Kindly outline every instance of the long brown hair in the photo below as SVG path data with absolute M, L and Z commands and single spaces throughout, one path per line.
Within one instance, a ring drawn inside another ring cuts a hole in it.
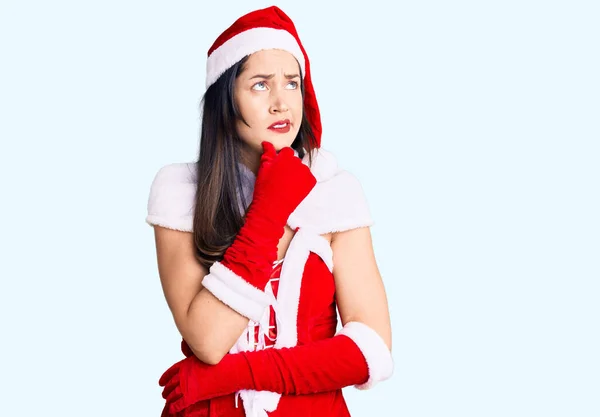
M 238 207 L 248 208 L 249 201 L 238 201 L 243 197 L 241 173 L 238 164 L 241 160 L 243 143 L 236 131 L 236 120 L 243 120 L 234 100 L 234 88 L 236 79 L 245 69 L 246 56 L 221 75 L 218 80 L 209 87 L 202 98 L 202 122 L 199 155 L 196 165 L 197 169 L 197 188 L 193 227 L 194 240 L 196 247 L 196 254 L 199 262 L 209 269 L 215 261 L 221 260 L 225 251 L 230 245 L 243 224 L 244 218 Z M 312 163 L 312 152 L 317 146 L 316 140 L 304 112 L 299 132 L 291 146 L 303 158 L 306 151 L 309 155 L 309 167 Z M 301 91 L 304 98 L 304 84 L 302 80 Z

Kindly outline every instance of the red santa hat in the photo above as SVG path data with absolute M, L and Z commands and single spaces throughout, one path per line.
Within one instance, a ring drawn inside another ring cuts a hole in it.
M 206 78 L 206 88 L 213 84 L 224 72 L 244 57 L 258 51 L 268 49 L 281 49 L 289 52 L 298 60 L 304 79 L 304 112 L 315 136 L 317 146 L 320 147 L 322 129 L 319 109 L 310 74 L 310 65 L 308 57 L 299 37 L 293 22 L 282 10 L 275 6 L 253 11 L 239 18 L 217 38 L 208 51 Z

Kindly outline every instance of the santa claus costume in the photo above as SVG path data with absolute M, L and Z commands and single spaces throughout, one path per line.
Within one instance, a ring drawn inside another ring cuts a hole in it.
M 249 319 L 247 328 L 227 355 L 216 365 L 204 364 L 193 355 L 186 342 L 182 340 L 182 350 L 186 358 L 169 368 L 159 380 L 167 401 L 162 416 L 287 416 L 350 416 L 341 389 L 348 386 L 367 389 L 390 377 L 393 371 L 393 361 L 387 345 L 373 329 L 361 322 L 348 322 L 338 330 L 332 248 L 323 235 L 373 225 L 361 185 L 353 175 L 338 166 L 333 155 L 321 148 L 321 126 L 319 110 L 310 75 L 309 61 L 292 21 L 283 11 L 275 6 L 245 14 L 218 38 L 208 52 L 207 71 L 207 89 L 229 68 L 245 56 L 264 49 L 283 49 L 294 55 L 300 66 L 304 82 L 304 111 L 317 140 L 317 147 L 312 154 L 310 191 L 283 220 L 295 233 L 282 260 L 269 259 L 269 270 L 247 262 L 246 257 L 258 257 L 257 248 L 271 254 L 277 239 L 264 240 L 265 228 L 262 224 L 260 234 L 247 224 L 252 221 L 250 211 L 240 235 L 253 236 L 249 239 L 237 239 L 220 262 L 215 262 L 202 282 L 204 287 L 224 303 Z M 160 169 L 151 186 L 146 222 L 150 224 L 192 233 L 197 180 L 195 162 L 170 164 Z M 244 194 L 253 200 L 251 206 L 259 204 L 257 177 L 240 163 L 245 179 Z M 306 167 L 309 163 L 308 153 L 301 160 Z M 299 158 L 291 153 L 280 158 Z M 260 185 L 263 195 L 268 186 Z M 295 178 L 294 186 L 304 180 Z M 286 204 L 278 201 L 276 207 Z

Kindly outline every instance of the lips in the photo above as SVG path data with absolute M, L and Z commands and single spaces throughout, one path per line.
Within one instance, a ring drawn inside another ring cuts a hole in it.
M 269 126 L 269 130 L 270 129 L 278 131 L 287 129 L 289 130 L 290 125 L 290 121 L 289 119 L 285 119 L 276 122 Z

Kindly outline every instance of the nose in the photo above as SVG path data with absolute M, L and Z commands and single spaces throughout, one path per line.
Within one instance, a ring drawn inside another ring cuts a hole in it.
M 286 112 L 289 110 L 287 105 L 283 97 L 283 93 L 277 89 L 273 89 L 271 95 L 272 99 L 271 101 L 271 105 L 269 110 L 271 114 Z

